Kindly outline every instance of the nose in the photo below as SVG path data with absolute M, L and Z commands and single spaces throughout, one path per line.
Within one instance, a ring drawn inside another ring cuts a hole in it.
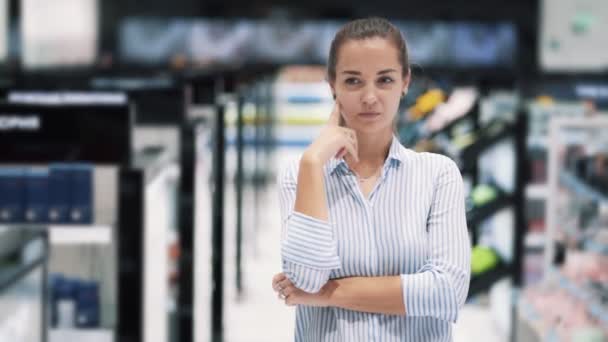
M 369 87 L 365 89 L 363 94 L 362 95 L 362 101 L 364 105 L 370 107 L 374 105 L 377 101 L 376 89 L 373 87 Z

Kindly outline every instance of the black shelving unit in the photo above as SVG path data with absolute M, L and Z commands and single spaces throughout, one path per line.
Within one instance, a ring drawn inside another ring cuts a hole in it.
M 477 160 L 482 153 L 496 144 L 510 137 L 514 139 L 516 162 L 515 171 L 515 185 L 513 193 L 509 194 L 500 191 L 496 199 L 481 207 L 472 210 L 467 213 L 467 223 L 473 237 L 473 244 L 477 243 L 477 227 L 498 212 L 506 208 L 512 208 L 514 212 L 513 241 L 513 259 L 511 264 L 500 264 L 495 268 L 487 272 L 472 277 L 469 297 L 488 290 L 496 282 L 506 277 L 512 277 L 514 287 L 521 287 L 521 276 L 523 271 L 522 258 L 524 238 L 526 232 L 525 215 L 525 203 L 524 199 L 525 193 L 527 160 L 525 158 L 526 140 L 527 134 L 525 113 L 519 112 L 515 122 L 507 125 L 499 132 L 488 137 L 484 137 L 463 151 L 463 164 L 468 166 L 464 169 L 477 168 Z M 474 178 L 474 184 L 478 184 L 478 179 Z
M 231 86 L 230 80 L 225 79 L 226 75 L 219 72 L 209 74 L 192 76 L 189 80 L 188 104 L 202 105 L 212 108 L 214 117 L 209 121 L 213 123 L 213 153 L 212 160 L 213 166 L 211 182 L 213 183 L 212 192 L 211 226 L 212 232 L 211 271 L 212 275 L 210 313 L 211 323 L 210 339 L 214 342 L 220 342 L 224 340 L 224 225 L 223 215 L 224 209 L 224 184 L 225 162 L 224 158 L 225 130 L 225 106 L 218 101 L 218 96 L 224 91 L 226 86 Z M 182 128 L 181 157 L 183 177 L 186 181 L 180 187 L 180 235 L 188 240 L 181 243 L 182 259 L 180 263 L 180 277 L 184 277 L 180 282 L 179 300 L 180 310 L 180 341 L 193 341 L 194 335 L 193 315 L 195 308 L 193 304 L 194 292 L 194 280 L 193 276 L 195 267 L 194 253 L 196 236 L 193 230 L 195 226 L 194 213 L 196 206 L 196 195 L 193 191 L 195 182 L 195 162 L 197 153 L 197 131 L 202 123 L 201 119 L 186 118 Z M 191 185 L 189 189 L 184 189 L 187 184 Z
M 119 170 L 118 192 L 119 196 L 117 231 L 117 271 L 116 278 L 118 297 L 116 311 L 117 323 L 115 333 L 118 342 L 143 342 L 143 304 L 141 295 L 143 287 L 143 203 L 143 176 L 141 170 L 136 170 L 131 167 L 131 137 L 133 117 L 133 110 L 127 105 L 105 106 L 68 105 L 0 104 L 0 111 L 16 118 L 35 117 L 39 125 L 32 130 L 9 129 L 0 135 L 0 143 L 5 151 L 0 156 L 0 165 L 43 165 L 56 162 L 85 162 L 97 165 L 117 166 Z
M 482 206 L 467 211 L 467 224 L 474 244 L 478 243 L 478 227 L 497 213 L 506 208 L 512 208 L 514 212 L 513 239 L 513 260 L 509 263 L 501 262 L 494 268 L 486 272 L 471 277 L 470 285 L 468 294 L 469 298 L 488 291 L 495 283 L 507 277 L 512 277 L 514 287 L 519 288 L 521 285 L 523 262 L 522 258 L 524 238 L 526 231 L 524 191 L 527 179 L 527 161 L 526 156 L 527 122 L 524 110 L 519 109 L 514 122 L 494 120 L 484 126 L 480 122 L 480 101 L 479 98 L 469 113 L 444 126 L 441 130 L 431 133 L 427 138 L 431 140 L 452 135 L 455 128 L 463 124 L 469 124 L 469 132 L 475 133 L 475 141 L 471 144 L 460 149 L 452 149 L 448 156 L 456 160 L 463 175 L 471 177 L 473 187 L 479 184 L 479 165 L 478 161 L 481 155 L 494 146 L 510 138 L 514 140 L 516 163 L 514 172 L 515 176 L 515 187 L 512 193 L 507 193 L 497 188 L 497 194 L 496 198 Z M 513 306 L 512 316 L 515 317 L 517 307 Z M 515 336 L 513 328 L 510 338 L 514 342 Z

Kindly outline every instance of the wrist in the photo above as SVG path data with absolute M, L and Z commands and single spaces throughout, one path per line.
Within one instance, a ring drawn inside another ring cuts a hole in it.
M 338 280 L 333 279 L 335 280 L 329 280 L 326 285 L 324 289 L 326 291 L 325 298 L 325 306 L 332 307 L 340 307 L 339 302 L 339 284 Z
M 318 154 L 310 150 L 306 150 L 303 154 L 300 163 L 306 166 L 313 167 L 322 167 L 324 163 Z

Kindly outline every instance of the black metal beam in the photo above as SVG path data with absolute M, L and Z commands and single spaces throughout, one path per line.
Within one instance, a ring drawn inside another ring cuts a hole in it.
M 184 123 L 181 128 L 180 133 L 180 173 L 178 207 L 178 224 L 180 251 L 178 266 L 179 272 L 179 285 L 177 299 L 178 328 L 177 335 L 180 342 L 193 342 L 193 312 L 194 284 L 194 232 L 195 216 L 194 212 L 195 208 L 195 172 L 196 140 L 194 129 L 190 124 Z
M 121 303 L 116 308 L 117 321 L 116 334 L 118 342 L 143 342 L 143 327 L 143 297 L 142 292 L 144 288 L 143 278 L 144 272 L 143 267 L 144 237 L 144 176 L 141 170 L 121 169 L 119 175 L 119 182 L 118 239 L 118 258 L 117 262 L 118 292 L 117 303 Z
M 237 135 L 236 140 L 237 162 L 235 182 L 236 194 L 236 283 L 237 295 L 241 297 L 243 290 L 242 265 L 243 226 L 242 224 L 243 212 L 243 123 L 243 110 L 244 108 L 245 94 L 239 93 L 237 99 Z
M 224 123 L 225 107 L 221 103 L 216 106 L 215 134 L 213 156 L 213 185 L 212 218 L 212 327 L 212 342 L 223 342 L 223 318 L 224 262 L 224 223 L 223 219 L 224 199 L 224 160 L 225 128 Z

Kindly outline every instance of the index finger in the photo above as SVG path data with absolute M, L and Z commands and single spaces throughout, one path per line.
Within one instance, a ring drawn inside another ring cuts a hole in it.
M 338 101 L 336 101 L 334 105 L 334 107 L 328 121 L 328 125 L 337 126 L 339 126 L 340 118 L 340 106 Z
M 273 283 L 276 283 L 281 281 L 285 279 L 286 278 L 284 274 L 282 273 L 278 273 L 280 274 L 276 274 L 273 278 Z

